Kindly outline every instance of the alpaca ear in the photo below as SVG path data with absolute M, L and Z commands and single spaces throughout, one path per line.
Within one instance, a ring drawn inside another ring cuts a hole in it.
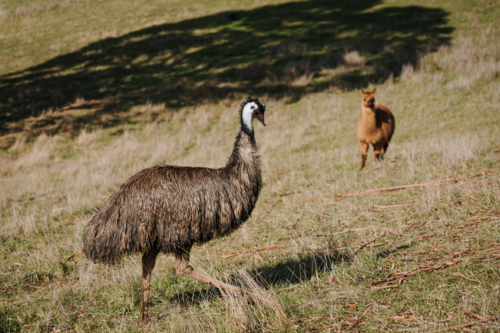
M 360 90 L 363 94 L 364 93 L 366 92 L 362 89 L 364 88 L 360 88 Z
M 376 89 L 376 86 L 372 92 L 373 93 L 375 93 Z

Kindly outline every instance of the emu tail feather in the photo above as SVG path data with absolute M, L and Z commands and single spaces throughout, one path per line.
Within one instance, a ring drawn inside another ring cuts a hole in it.
M 87 258 L 96 262 L 107 264 L 114 264 L 119 262 L 124 254 L 129 254 L 141 252 L 146 252 L 150 246 L 140 246 L 146 243 L 153 244 L 147 240 L 139 240 L 137 236 L 137 230 L 129 222 L 127 216 L 120 211 L 119 205 L 114 204 L 113 195 L 106 203 L 90 220 L 84 229 L 82 239 L 82 252 Z
M 103 218 L 102 210 L 93 216 L 84 229 L 82 239 L 82 253 L 89 259 L 95 262 L 110 264 L 114 264 L 119 262 L 124 252 L 125 252 L 122 245 L 123 243 L 120 236 L 121 232 L 118 227 L 118 221 L 110 221 Z

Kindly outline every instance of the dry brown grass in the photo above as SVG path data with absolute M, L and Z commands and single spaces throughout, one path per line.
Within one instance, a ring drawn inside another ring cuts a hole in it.
M 366 59 L 356 51 L 350 51 L 352 52 L 347 52 L 343 57 L 344 60 L 346 64 L 351 65 L 362 65 L 365 63 Z
M 496 78 L 500 71 L 500 49 L 496 43 L 491 42 L 497 39 L 499 32 L 497 28 L 490 27 L 486 30 L 478 37 L 459 37 L 455 42 L 452 49 L 443 46 L 433 58 L 437 65 L 447 70 L 457 73 L 458 77 L 449 82 L 447 86 L 452 89 L 457 89 L 460 91 L 470 91 L 474 83 L 479 82 L 489 82 Z
M 349 328 L 370 331 L 393 330 L 430 331 L 475 320 L 471 330 L 498 331 L 498 321 L 479 321 L 463 313 L 468 310 L 488 318 L 498 316 L 500 301 L 498 252 L 476 252 L 496 246 L 499 238 L 498 219 L 486 219 L 476 224 L 464 226 L 483 217 L 499 215 L 500 183 L 498 179 L 499 122 L 498 37 L 493 29 L 485 32 L 479 40 L 457 39 L 453 46 L 422 59 L 417 67 L 405 65 L 401 78 L 378 85 L 377 101 L 391 108 L 398 119 L 398 127 L 384 162 L 375 166 L 370 159 L 364 172 L 357 171 L 358 150 L 355 132 L 359 109 L 359 93 L 334 90 L 308 95 L 293 105 L 263 97 L 267 101 L 266 127 L 256 126 L 256 136 L 262 158 L 265 187 L 252 219 L 234 234 L 198 247 L 193 252 L 193 265 L 209 275 L 236 284 L 253 293 L 259 301 L 255 307 L 191 280 L 175 277 L 172 257 L 161 256 L 153 273 L 151 324 L 146 328 L 136 326 L 140 268 L 139 256 L 126 257 L 123 266 L 109 268 L 95 265 L 79 257 L 81 230 L 91 215 L 122 182 L 140 169 L 159 163 L 196 166 L 219 167 L 227 161 L 239 126 L 237 115 L 239 100 L 226 100 L 218 104 L 206 104 L 173 112 L 162 105 L 147 103 L 132 111 L 143 115 L 146 124 L 121 128 L 123 132 L 100 128 L 83 130 L 75 139 L 42 134 L 31 143 L 24 134 L 18 136 L 10 152 L 0 156 L 0 245 L 3 257 L 0 263 L 0 325 L 7 319 L 23 331 L 58 330 L 160 331 L 193 332 L 285 331 L 340 330 Z M 371 196 L 336 199 L 332 194 L 354 190 L 454 178 L 463 179 L 457 183 Z M 373 289 L 373 283 L 402 272 L 408 272 L 426 264 L 447 267 L 408 277 L 385 289 Z M 285 243 L 287 247 L 225 259 L 221 253 L 258 248 Z M 307 64 L 289 64 L 290 80 L 307 80 Z M 345 54 L 345 62 L 362 67 L 361 55 Z M 353 257 L 354 250 L 378 237 L 385 244 L 363 248 Z M 373 205 L 410 205 L 376 211 Z M 425 252 L 436 248 L 452 253 L 470 251 L 456 256 L 441 252 Z M 279 51 L 294 54 L 302 50 L 289 47 Z M 458 273 L 481 283 L 476 283 L 452 274 Z M 344 229 L 365 229 L 333 235 Z M 454 86 L 462 77 L 466 84 Z

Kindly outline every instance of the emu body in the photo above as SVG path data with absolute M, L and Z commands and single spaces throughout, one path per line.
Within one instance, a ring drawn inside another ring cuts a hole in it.
M 360 146 L 362 160 L 361 163 L 360 170 L 362 170 L 366 162 L 369 145 L 372 145 L 374 152 L 374 161 L 377 162 L 381 159 L 387 150 L 395 129 L 395 120 L 390 110 L 386 106 L 380 105 L 375 105 L 375 100 L 374 95 L 376 88 L 371 92 L 365 92 L 362 88 L 361 90 L 363 94 L 362 105 L 362 113 L 358 121 L 357 128 L 357 136 Z
M 147 323 L 150 278 L 158 253 L 170 253 L 175 255 L 177 274 L 187 276 L 215 286 L 228 292 L 246 295 L 251 302 L 252 296 L 244 293 L 240 288 L 228 285 L 196 271 L 189 265 L 189 254 L 193 245 L 205 243 L 217 237 L 231 233 L 249 218 L 256 204 L 262 185 L 260 158 L 257 151 L 251 119 L 256 118 L 264 124 L 264 107 L 255 99 L 247 98 L 240 111 L 241 129 L 236 139 L 233 151 L 225 167 L 217 169 L 160 165 L 142 170 L 126 181 L 108 200 L 105 204 L 90 220 L 84 230 L 82 240 L 82 251 L 87 258 L 101 263 L 112 264 L 119 262 L 124 254 L 141 253 L 143 263 L 141 306 L 141 322 Z

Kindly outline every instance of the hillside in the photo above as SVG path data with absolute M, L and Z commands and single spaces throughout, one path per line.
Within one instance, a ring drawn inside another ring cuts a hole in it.
M 493 332 L 500 330 L 500 178 L 500 27 L 500 2 L 494 1 L 319 1 L 208 1 L 0 0 L 0 292 L 0 332 L 127 331 L 223 332 L 435 331 L 457 328 L 470 331 Z M 251 93 L 266 103 L 266 128 L 255 122 L 256 138 L 262 158 L 264 187 L 251 219 L 235 233 L 192 249 L 192 266 L 214 277 L 242 286 L 257 295 L 258 305 L 247 305 L 199 282 L 176 276 L 174 258 L 161 254 L 153 271 L 149 327 L 139 326 L 140 256 L 125 257 L 122 264 L 111 268 L 91 263 L 79 254 L 82 230 L 90 217 L 123 182 L 141 169 L 160 163 L 195 166 L 220 167 L 228 160 L 239 126 L 238 111 L 242 99 Z M 377 88 L 376 101 L 389 107 L 396 117 L 396 131 L 384 161 L 376 166 L 371 149 L 365 170 L 359 171 L 360 157 L 355 126 L 361 111 L 361 88 Z

